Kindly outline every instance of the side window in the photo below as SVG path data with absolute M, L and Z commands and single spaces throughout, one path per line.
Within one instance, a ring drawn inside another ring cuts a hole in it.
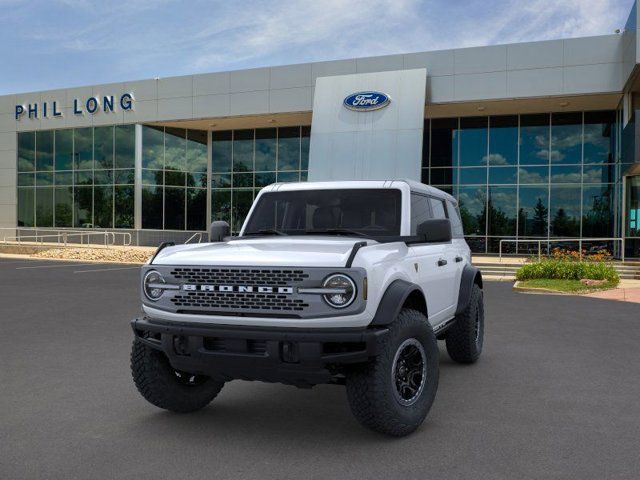
M 418 225 L 432 217 L 429 202 L 429 198 L 423 195 L 411 193 L 411 235 L 416 235 Z
M 441 199 L 434 198 L 430 198 L 431 207 L 433 214 L 433 218 L 439 219 L 443 219 L 447 218 L 444 203 Z
M 463 227 L 458 209 L 451 201 L 447 201 L 447 209 L 448 211 L 452 229 L 452 236 L 455 238 L 463 238 L 464 234 Z

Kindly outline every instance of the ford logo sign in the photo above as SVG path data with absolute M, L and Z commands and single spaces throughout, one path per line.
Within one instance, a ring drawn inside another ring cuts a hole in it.
M 390 103 L 390 99 L 386 94 L 375 91 L 364 91 L 351 94 L 344 99 L 343 103 L 346 108 L 356 111 L 368 111 L 377 110 L 385 107 Z

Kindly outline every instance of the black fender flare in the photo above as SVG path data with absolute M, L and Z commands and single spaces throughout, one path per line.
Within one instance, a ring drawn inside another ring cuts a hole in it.
M 397 317 L 400 311 L 411 294 L 419 294 L 422 304 L 418 308 L 427 316 L 427 311 L 426 298 L 421 288 L 417 285 L 401 279 L 396 279 L 387 288 L 381 299 L 374 317 L 370 325 L 373 326 L 386 326 L 393 322 Z
M 477 284 L 482 290 L 483 286 L 482 275 L 479 269 L 471 264 L 467 264 L 464 268 L 462 273 L 459 290 L 458 305 L 457 303 L 456 315 L 462 313 L 467 307 L 470 300 L 473 285 Z

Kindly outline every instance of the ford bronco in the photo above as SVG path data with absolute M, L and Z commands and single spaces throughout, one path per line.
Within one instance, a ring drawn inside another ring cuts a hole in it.
M 324 383 L 345 385 L 350 408 L 361 425 L 392 436 L 406 435 L 420 426 L 432 406 L 438 385 L 439 367 L 437 340 L 444 340 L 449 357 L 460 363 L 476 362 L 483 347 L 484 316 L 482 276 L 472 264 L 456 200 L 444 191 L 412 181 L 392 180 L 275 184 L 260 190 L 238 235 L 231 238 L 227 222 L 212 222 L 209 244 L 162 245 L 141 271 L 141 294 L 144 316 L 131 322 L 134 334 L 131 363 L 134 382 L 142 396 L 157 407 L 177 412 L 191 412 L 205 407 L 218 395 L 226 382 L 236 379 L 279 382 L 305 388 Z

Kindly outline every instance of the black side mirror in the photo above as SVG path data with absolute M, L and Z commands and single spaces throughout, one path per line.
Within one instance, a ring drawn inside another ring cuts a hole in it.
M 423 222 L 417 226 L 417 236 L 424 238 L 426 242 L 441 243 L 450 242 L 452 238 L 451 224 L 449 219 L 430 219 Z
M 209 242 L 222 242 L 224 238 L 230 236 L 230 228 L 229 224 L 225 221 L 212 221 L 209 234 Z

